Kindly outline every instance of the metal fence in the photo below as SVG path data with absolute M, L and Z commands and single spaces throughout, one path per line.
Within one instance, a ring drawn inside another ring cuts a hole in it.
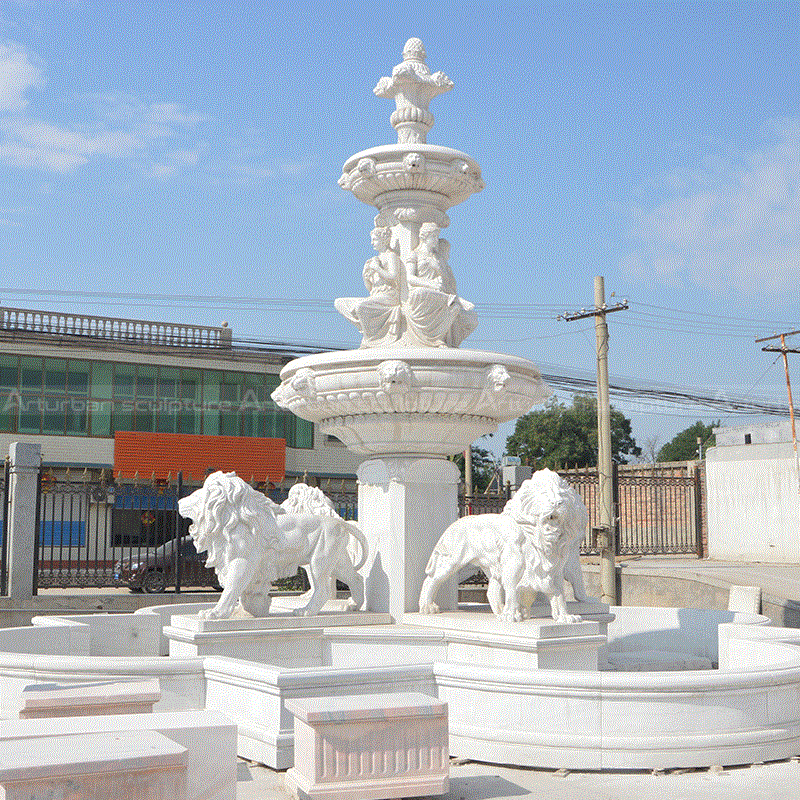
M 701 476 L 686 463 L 663 465 L 616 465 L 613 473 L 614 496 L 617 524 L 617 555 L 651 555 L 666 554 L 702 556 L 702 517 L 700 484 Z M 593 542 L 591 529 L 599 525 L 599 482 L 596 468 L 579 468 L 558 471 L 581 496 L 589 510 L 590 525 L 580 550 L 584 555 L 599 553 Z M 511 493 L 508 486 L 505 493 L 460 497 L 460 514 L 500 513 Z
M 683 463 L 666 465 L 616 465 L 613 474 L 614 498 L 617 524 L 616 551 L 618 555 L 653 555 L 666 554 L 702 556 L 702 515 L 701 511 L 700 474 L 688 465 Z M 559 472 L 582 497 L 590 512 L 590 529 L 599 525 L 599 513 L 598 474 L 595 468 L 582 468 Z M 585 554 L 598 553 L 589 531 L 580 551 Z
M 181 477 L 172 480 L 117 483 L 101 474 L 100 478 L 91 478 L 88 472 L 77 475 L 66 474 L 58 476 L 51 470 L 41 472 L 39 478 L 37 531 L 35 555 L 34 589 L 50 587 L 107 587 L 116 585 L 113 566 L 120 561 L 139 562 L 157 547 L 187 534 L 189 521 L 178 516 L 177 501 L 183 491 Z M 177 562 L 181 559 L 180 548 L 174 548 Z M 174 574 L 179 577 L 181 570 L 175 569 Z
M 187 535 L 189 522 L 178 514 L 176 501 L 195 487 L 185 487 L 180 479 L 121 482 L 106 474 L 44 471 L 40 473 L 36 527 L 34 590 L 47 587 L 107 587 L 121 585 L 113 567 L 118 561 L 138 562 L 166 543 Z M 698 474 L 684 464 L 649 467 L 623 465 L 614 472 L 614 492 L 617 515 L 617 551 L 619 555 L 674 554 L 702 555 L 700 483 Z M 598 524 L 598 481 L 595 469 L 573 469 L 560 472 L 579 493 L 589 509 L 592 528 Z M 338 513 L 347 520 L 358 520 L 357 493 L 345 490 L 345 485 L 304 475 L 304 481 L 319 487 L 331 499 Z M 501 512 L 511 493 L 510 486 L 501 493 L 458 498 L 460 515 Z M 2 534 L 0 541 L 0 594 L 7 593 L 6 547 L 9 494 L 8 465 L 7 461 L 0 490 L 3 499 Z M 257 485 L 276 502 L 286 499 L 291 483 L 281 486 Z M 174 546 L 174 584 L 180 591 L 182 548 Z M 580 548 L 584 554 L 597 553 L 589 533 Z

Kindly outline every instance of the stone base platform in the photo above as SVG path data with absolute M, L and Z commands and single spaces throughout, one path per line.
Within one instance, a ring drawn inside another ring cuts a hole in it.
M 494 616 L 487 605 L 471 604 L 460 605 L 459 610 L 430 615 L 411 613 L 403 615 L 403 626 L 412 626 L 441 632 L 447 642 L 447 661 L 524 669 L 595 670 L 605 665 L 607 624 L 614 618 L 606 605 L 568 602 L 569 612 L 585 618 L 579 623 L 557 623 L 548 616 L 533 617 L 521 622 L 503 622 Z
M 363 612 L 342 612 L 335 608 L 330 610 L 326 607 L 318 615 L 306 617 L 296 615 L 290 610 L 278 609 L 268 617 L 256 618 L 245 615 L 223 620 L 207 620 L 194 615 L 175 615 L 163 632 L 169 641 L 169 656 L 204 656 L 209 655 L 239 658 L 277 666 L 308 667 L 320 666 L 322 662 L 322 649 L 325 629 L 329 628 L 386 625 L 392 621 L 388 614 Z

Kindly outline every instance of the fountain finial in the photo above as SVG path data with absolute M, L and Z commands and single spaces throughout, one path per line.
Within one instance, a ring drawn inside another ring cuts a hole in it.
M 452 89 L 455 84 L 441 71 L 432 74 L 425 62 L 426 54 L 422 41 L 418 38 L 412 37 L 406 43 L 403 50 L 403 62 L 394 67 L 391 77 L 382 77 L 373 91 L 379 97 L 394 98 L 397 108 L 392 114 L 390 120 L 398 135 L 398 143 L 425 143 L 427 133 L 433 125 L 435 119 L 428 109 L 430 101 L 435 97 Z

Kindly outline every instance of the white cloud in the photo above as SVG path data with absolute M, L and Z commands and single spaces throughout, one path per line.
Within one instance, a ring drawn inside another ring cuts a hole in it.
M 156 152 L 171 140 L 186 139 L 203 120 L 203 116 L 191 112 L 178 103 L 145 101 L 129 94 L 84 95 L 73 98 L 75 120 L 68 124 L 55 124 L 27 113 L 30 91 L 42 83 L 42 72 L 22 46 L 8 43 L 0 46 L 0 162 L 16 168 L 29 168 L 60 173 L 70 172 L 97 159 L 132 159 L 144 173 L 164 177 L 174 172 L 174 166 L 160 164 Z M 198 163 L 191 155 L 191 148 L 174 148 L 168 159 L 189 165 Z
M 40 85 L 42 78 L 42 70 L 32 62 L 30 57 L 24 48 L 12 42 L 0 43 L 0 111 L 15 110 L 22 110 L 27 104 L 26 93 L 30 88 Z
M 628 250 L 622 260 L 623 269 L 639 275 L 655 275 L 672 282 L 688 281 L 713 288 L 728 288 L 751 294 L 764 292 L 775 294 L 797 285 L 800 271 L 800 119 L 787 119 L 770 125 L 770 142 L 760 149 L 746 152 L 727 151 L 719 154 L 698 167 L 673 174 L 665 180 L 666 197 L 660 201 L 628 208 Z

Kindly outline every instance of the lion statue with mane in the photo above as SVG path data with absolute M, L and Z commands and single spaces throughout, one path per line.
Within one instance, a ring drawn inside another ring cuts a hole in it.
M 209 475 L 201 488 L 179 501 L 179 514 L 192 520 L 189 532 L 199 553 L 207 550 L 206 566 L 215 568 L 223 593 L 215 606 L 200 613 L 203 618 L 222 619 L 229 618 L 240 601 L 245 611 L 256 617 L 268 616 L 271 585 L 275 580 L 295 575 L 299 567 L 305 568 L 311 588 L 305 597 L 309 602 L 293 613 L 306 616 L 316 615 L 331 596 L 331 587 L 337 578 L 347 584 L 351 593 L 348 610 L 360 608 L 364 600 L 363 578 L 357 573 L 367 559 L 368 547 L 365 537 L 357 526 L 341 518 L 319 489 L 302 484 L 292 487 L 284 508 L 250 486 L 233 472 L 225 473 L 218 471 Z M 349 551 L 351 540 L 357 541 L 362 553 L 355 565 Z
M 588 601 L 579 560 L 579 545 L 588 525 L 588 512 L 581 498 L 560 476 L 548 469 L 542 469 L 524 482 L 499 514 L 484 514 L 463 517 L 448 527 L 438 541 L 427 565 L 419 602 L 420 612 L 426 614 L 439 613 L 435 598 L 440 585 L 468 564 L 480 567 L 488 578 L 487 598 L 494 614 L 504 621 L 520 621 L 530 616 L 530 609 L 539 592 L 549 599 L 553 619 L 558 622 L 571 623 L 580 621 L 580 617 L 568 613 L 564 591 L 564 577 L 571 583 L 576 601 Z

